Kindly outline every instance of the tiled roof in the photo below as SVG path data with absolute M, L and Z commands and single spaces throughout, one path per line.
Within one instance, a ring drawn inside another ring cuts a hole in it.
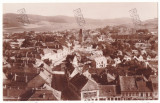
M 51 84 L 52 88 L 53 88 L 59 91 L 63 91 L 65 87 L 67 84 L 67 77 L 66 79 L 65 75 L 61 74 L 53 74 L 52 82 L 52 86 Z
M 85 85 L 81 90 L 82 91 L 87 91 L 98 90 L 99 88 L 98 89 L 98 84 L 93 80 L 92 79 L 88 79 L 87 83 Z
M 17 97 L 21 95 L 23 92 L 24 94 L 24 89 L 18 89 L 13 88 L 9 89 L 3 89 L 3 96 L 12 97 Z
M 49 101 L 47 100 L 57 100 L 53 94 L 52 91 L 46 90 L 36 90 L 34 94 L 30 97 L 28 101 L 34 101 L 41 100 L 41 101 L 45 100 Z
M 138 77 L 134 76 L 121 76 L 119 77 L 120 81 L 120 88 L 122 92 L 151 92 L 151 89 L 147 86 L 147 82 L 145 82 L 142 76 L 136 76 Z
M 105 69 L 103 68 L 97 68 L 99 69 L 94 68 L 90 68 L 89 71 L 89 73 L 94 74 L 100 75 L 104 70 L 105 72 Z
M 102 96 L 115 96 L 116 94 L 116 85 L 99 85 L 99 95 Z
M 38 75 L 30 81 L 28 82 L 27 86 L 30 88 L 39 87 L 43 85 L 43 84 L 47 82 L 39 75 Z
M 153 83 L 158 83 L 158 76 L 156 75 L 150 75 L 149 80 Z
M 93 80 L 87 79 L 85 76 L 78 73 L 78 74 L 73 77 L 70 81 L 70 83 L 72 83 L 77 89 L 81 91 L 85 91 L 98 90 L 98 84 Z
M 136 81 L 137 87 L 137 91 L 142 92 L 151 92 L 151 89 L 148 88 L 146 82 L 142 81 Z
M 80 75 L 79 73 L 75 75 L 70 81 L 70 83 L 71 83 L 79 90 L 81 90 L 87 82 L 88 80 L 84 75 Z

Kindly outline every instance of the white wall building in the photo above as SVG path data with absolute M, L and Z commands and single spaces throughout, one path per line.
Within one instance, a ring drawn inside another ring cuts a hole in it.
M 102 56 L 100 57 L 96 57 L 95 60 L 96 64 L 96 68 L 105 68 L 107 65 L 107 61 L 106 57 Z

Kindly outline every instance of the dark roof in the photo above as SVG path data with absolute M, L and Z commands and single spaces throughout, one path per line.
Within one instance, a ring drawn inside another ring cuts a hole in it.
M 150 75 L 149 80 L 149 82 L 150 80 L 152 84 L 152 88 L 153 92 L 158 92 L 158 76 L 156 75 Z
M 90 68 L 89 71 L 89 73 L 94 74 L 100 75 L 104 70 L 105 72 L 105 69 L 101 68 L 96 69 L 98 68 Z
M 44 79 L 39 75 L 38 75 L 30 81 L 28 82 L 27 86 L 30 88 L 39 87 L 43 85 L 45 83 L 46 83 Z
M 102 96 L 115 96 L 117 94 L 116 91 L 116 85 L 99 85 L 99 95 Z
M 72 90 L 67 87 L 68 88 L 65 88 L 62 92 L 62 99 L 65 100 L 80 100 L 80 96 L 78 95 L 74 95 L 76 94 L 72 91 L 74 90 Z
M 151 90 L 148 86 L 146 81 L 145 83 L 145 79 L 144 81 L 143 76 L 136 76 L 138 77 L 134 76 L 121 76 L 119 77 L 120 81 L 120 88 L 122 92 L 127 92 L 125 91 L 130 92 L 151 92 Z
M 57 100 L 53 94 L 52 91 L 48 90 L 36 90 L 34 94 L 30 97 L 28 101 L 34 101 L 41 100 L 39 101 L 48 100 Z M 44 97 L 44 95 L 45 95 L 45 96 Z
M 70 80 L 70 84 L 71 83 L 79 90 L 81 90 L 87 82 L 88 80 L 85 76 L 78 73 L 79 74 L 77 74 Z
M 65 90 L 64 89 L 67 84 L 67 79 L 65 75 L 61 74 L 53 74 L 52 83 L 51 85 L 52 87 L 53 88 L 59 91 Z
M 147 83 L 143 81 L 136 81 L 137 87 L 137 91 L 142 92 L 151 92 L 151 88 L 150 90 L 148 86 L 147 88 Z
M 24 94 L 24 89 L 18 89 L 12 88 L 10 89 L 3 89 L 3 96 L 12 97 L 19 97 L 23 92 Z
M 41 42 L 37 42 L 36 41 L 35 46 L 43 46 Z
M 62 64 L 56 66 L 51 70 L 56 71 L 64 71 L 65 64 L 63 63 L 64 64 L 60 63 Z

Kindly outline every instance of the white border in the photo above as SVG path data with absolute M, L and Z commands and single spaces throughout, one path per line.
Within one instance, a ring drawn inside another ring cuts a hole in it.
M 0 48 L 0 64 L 1 68 L 0 77 L 1 81 L 3 81 L 2 77 L 3 77 L 2 72 L 3 68 L 2 70 L 2 61 L 3 57 L 2 52 L 3 54 L 2 50 L 3 32 L 2 28 L 3 28 L 2 22 L 3 10 L 3 3 L 71 3 L 75 2 L 73 3 L 84 2 L 158 2 L 158 18 L 159 16 L 159 4 L 160 0 L 0 0 L 0 14 L 1 12 L 0 19 L 0 32 L 1 30 L 0 38 L 1 40 L 0 45 L 1 43 Z M 121 102 L 126 103 L 160 103 L 160 93 L 159 95 L 159 100 L 139 101 L 76 101 L 78 103 L 84 102 L 87 103 L 91 103 L 95 102 L 100 103 L 107 103 L 105 102 L 112 103 L 123 103 Z M 22 102 L 27 103 L 43 103 L 45 102 L 50 103 L 52 102 L 61 103 L 62 101 L 21 101 L 15 102 L 14 100 L 14 103 L 24 103 Z M 0 82 L 1 93 L 0 94 L 0 103 L 8 103 L 7 101 L 3 101 L 3 89 L 2 82 Z M 160 88 L 160 86 L 160 76 L 159 72 L 160 74 L 159 70 L 158 73 L 159 82 L 158 83 Z M 70 102 L 75 103 L 75 101 L 63 101 L 64 102 L 68 103 Z M 158 43 L 158 52 L 159 50 L 159 46 L 160 48 L 159 41 Z M 158 42 L 159 40 L 160 42 L 160 38 L 158 38 Z M 158 25 L 159 23 L 159 18 L 158 20 Z M 158 66 L 158 68 L 160 68 L 159 64 Z M 160 89 L 159 89 L 158 94 L 160 91 Z M 158 31 L 159 33 L 159 28 Z M 159 56 L 157 57 L 160 58 Z M 159 53 L 157 54 L 159 55 Z M 158 62 L 159 63 L 159 59 Z M 10 101 L 8 102 L 10 103 Z

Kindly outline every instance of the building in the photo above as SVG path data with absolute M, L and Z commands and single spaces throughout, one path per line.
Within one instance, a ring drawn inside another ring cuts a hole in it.
M 150 81 L 152 85 L 153 95 L 153 99 L 158 100 L 158 76 L 156 75 L 150 75 L 149 80 Z
M 82 74 L 78 74 L 74 76 L 69 82 L 69 87 L 80 100 L 88 100 L 86 101 L 93 100 L 98 100 L 99 96 L 99 91 L 98 84 L 93 80 L 89 79 L 83 75 Z
M 99 56 L 101 57 L 96 57 L 95 60 L 96 64 L 96 68 L 103 68 L 107 67 L 107 58 L 103 56 Z
M 121 76 L 119 77 L 120 89 L 122 98 L 120 99 L 127 100 L 147 100 L 152 99 L 152 90 L 148 82 L 146 81 L 145 80 L 143 76 Z
M 116 85 L 99 85 L 99 100 L 121 100 L 120 94 L 117 93 L 117 89 Z

